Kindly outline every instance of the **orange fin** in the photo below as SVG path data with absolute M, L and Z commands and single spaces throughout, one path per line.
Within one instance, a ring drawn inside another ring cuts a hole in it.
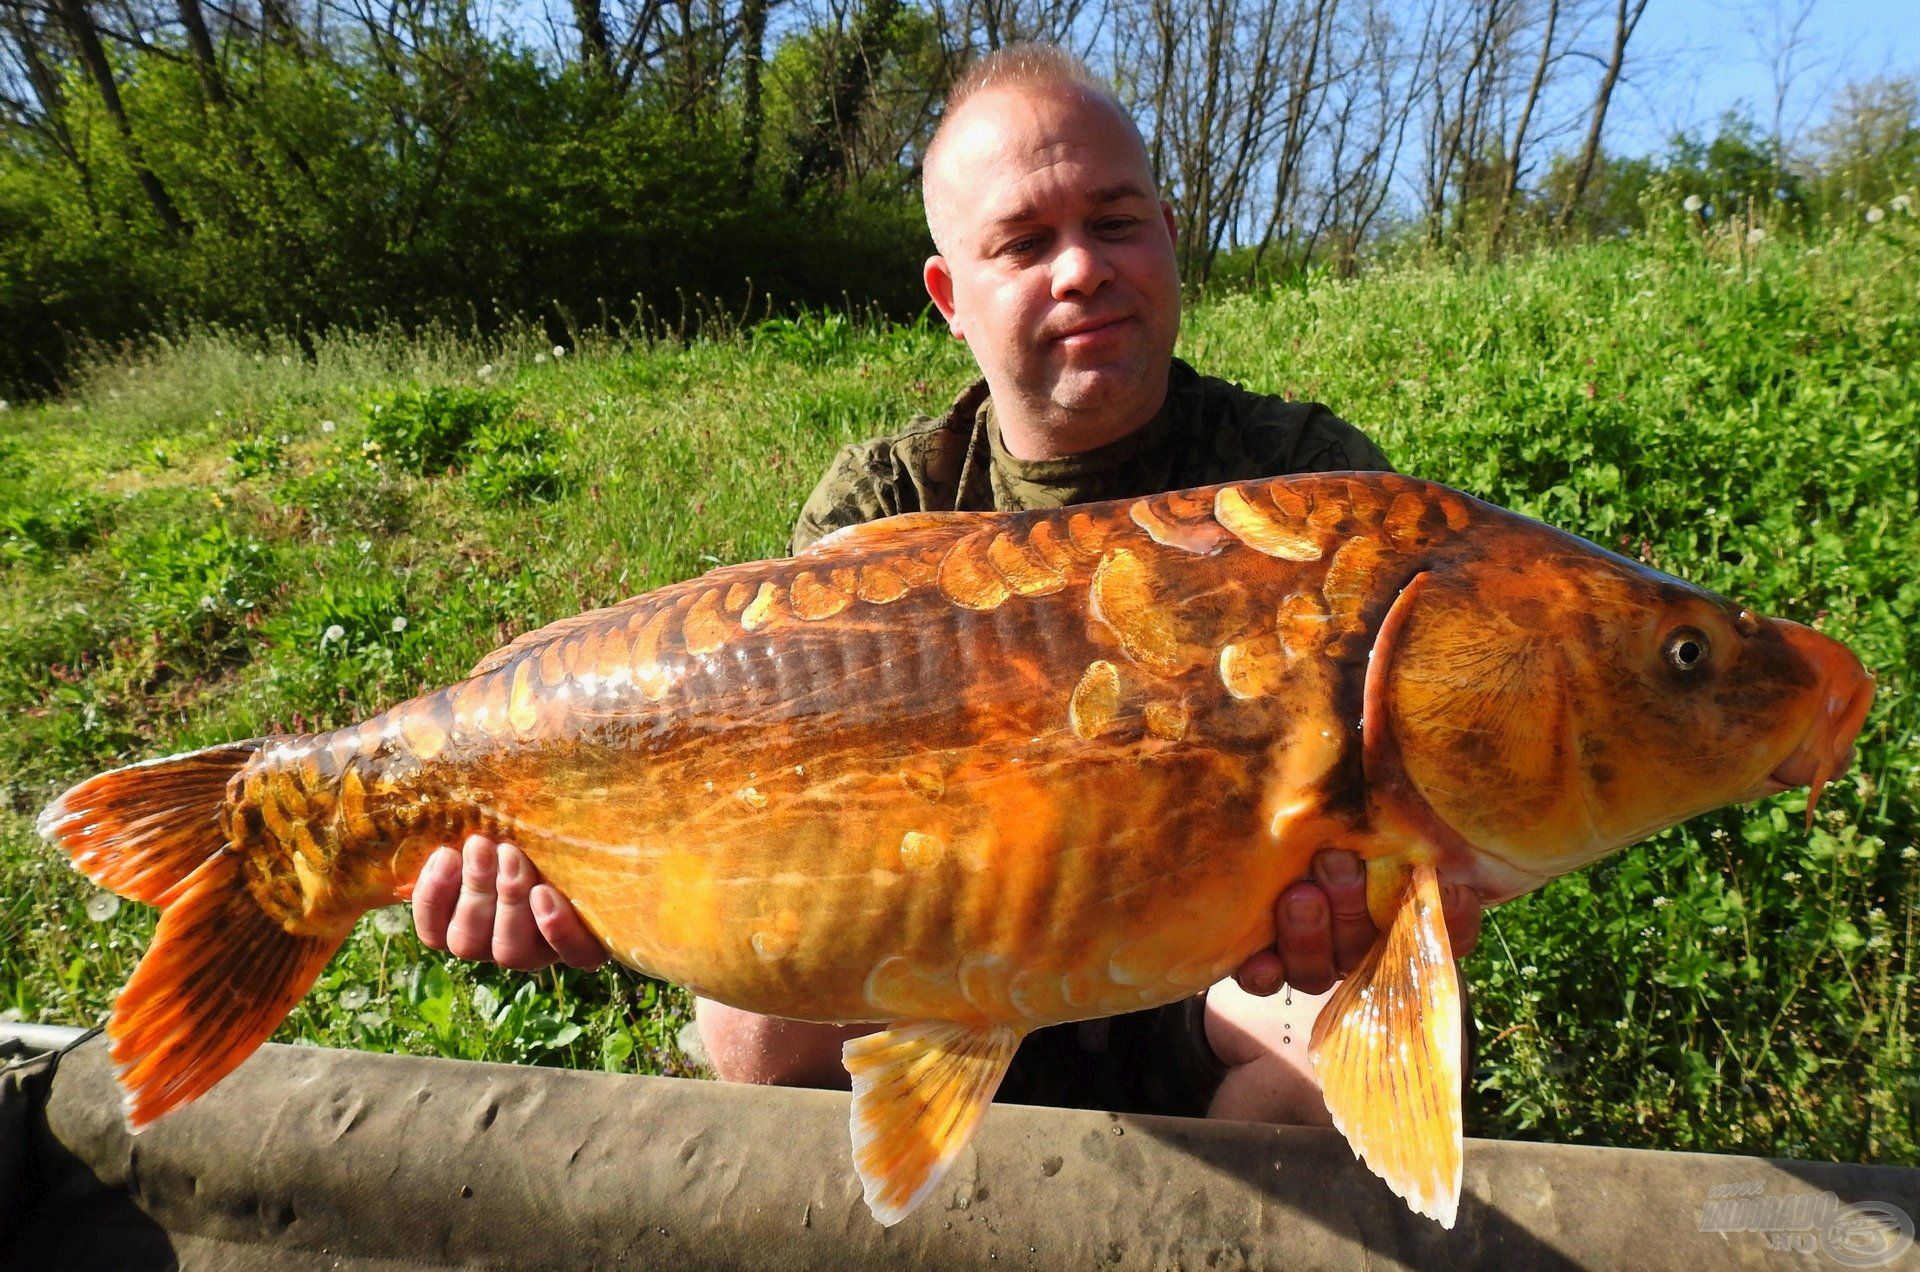
M 40 815 L 39 831 L 67 851 L 77 867 L 105 888 L 164 909 L 152 943 L 118 1000 L 107 1027 L 111 1056 L 119 1067 L 128 1123 L 135 1131 L 207 1090 L 250 1055 L 290 1012 L 351 929 L 321 936 L 294 936 L 260 908 L 247 887 L 238 857 L 229 851 L 219 818 L 228 781 L 266 741 L 257 739 L 131 766 L 95 777 L 65 793 Z
M 350 932 L 351 924 L 323 937 L 291 935 L 252 898 L 237 858 L 223 854 L 197 870 L 161 916 L 152 945 L 117 1000 L 107 1027 L 110 1055 L 118 1067 L 128 1124 L 134 1131 L 205 1092 L 255 1051 L 285 1019 Z
M 930 1194 L 971 1138 L 1002 1080 L 1022 1036 L 1010 1026 L 979 1028 L 941 1021 L 906 1021 L 845 1044 L 844 1061 L 852 1079 L 851 1123 L 854 1161 L 869 1209 L 883 1225 L 898 1223 Z
M 1336 990 L 1315 1024 L 1309 1049 L 1332 1119 L 1361 1159 L 1416 1211 L 1452 1228 L 1462 1185 L 1463 1142 L 1461 1057 L 1462 1033 L 1460 993 L 1444 922 L 1437 874 L 1430 864 L 1413 865 L 1409 885 L 1388 930 L 1360 966 Z
M 96 776 L 68 790 L 41 813 L 36 826 L 43 837 L 67 851 L 75 867 L 99 885 L 134 901 L 165 907 L 195 869 L 226 846 L 219 815 L 229 781 L 269 739 L 254 739 L 139 763 Z
M 796 555 L 803 557 L 848 548 L 879 548 L 894 547 L 928 536 L 945 535 L 955 537 L 978 526 L 979 517 L 972 515 L 943 512 L 909 512 L 842 527 L 823 536 Z

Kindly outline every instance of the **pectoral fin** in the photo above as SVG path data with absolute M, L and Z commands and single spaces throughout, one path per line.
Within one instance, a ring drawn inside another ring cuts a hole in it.
M 851 1124 L 854 1160 L 871 1213 L 884 1225 L 896 1224 L 926 1198 L 970 1139 L 1004 1076 L 1022 1035 L 1008 1026 L 980 1028 L 939 1021 L 906 1021 L 845 1044 L 843 1056 L 852 1080 Z
M 1462 1027 L 1459 989 L 1444 922 L 1437 874 L 1431 864 L 1412 867 L 1408 885 L 1388 930 L 1358 969 L 1339 986 L 1316 1022 L 1309 1049 L 1332 1119 L 1360 1158 L 1416 1211 L 1452 1228 L 1462 1183 L 1461 1047 Z

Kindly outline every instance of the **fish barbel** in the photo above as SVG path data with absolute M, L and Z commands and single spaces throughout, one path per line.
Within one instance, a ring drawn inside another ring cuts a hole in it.
M 164 910 L 152 945 L 117 1001 L 107 1030 L 134 1128 L 205 1092 L 272 1034 L 364 912 L 406 896 L 430 851 L 474 831 L 516 842 L 621 963 L 755 1013 L 886 1026 L 846 1045 L 855 1164 L 876 1217 L 894 1223 L 927 1195 L 976 1128 L 1021 1038 L 1034 1027 L 1166 1004 L 1210 985 L 1274 938 L 1275 899 L 1328 846 L 1361 855 L 1380 942 L 1321 1012 L 1310 1048 L 1333 1120 L 1372 1169 L 1418 1211 L 1452 1226 L 1461 1184 L 1460 1000 L 1437 890 L 1454 881 L 1497 903 L 1709 808 L 1831 780 L 1846 768 L 1874 683 L 1846 647 L 1442 486 L 1392 474 L 1335 474 L 1257 481 L 1031 514 L 912 514 L 841 531 L 793 558 L 730 567 L 528 633 L 483 660 L 468 679 L 332 733 L 253 739 L 124 768 L 81 783 L 44 810 L 39 828 L 99 885 Z

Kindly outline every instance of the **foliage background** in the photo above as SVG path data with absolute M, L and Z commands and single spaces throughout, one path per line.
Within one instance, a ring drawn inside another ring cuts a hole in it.
M 1855 771 L 1825 798 L 1812 835 L 1799 829 L 1800 795 L 1710 815 L 1495 912 L 1469 965 L 1484 1042 L 1470 1129 L 1480 1135 L 1908 1163 L 1920 1158 L 1920 1068 L 1915 1049 L 1915 926 L 1920 917 L 1920 650 L 1920 506 L 1920 323 L 1912 306 L 1920 229 L 1907 213 L 1772 236 L 1708 227 L 1663 195 L 1633 237 L 1470 267 L 1448 252 L 1413 252 L 1353 279 L 1331 272 L 1207 301 L 1188 316 L 1183 354 L 1209 372 L 1328 403 L 1376 436 L 1397 465 L 1530 513 L 1849 642 L 1881 678 Z M 929 326 L 863 323 L 832 312 L 719 330 L 690 342 L 592 333 L 556 350 L 545 330 L 509 325 L 490 336 L 392 332 L 264 338 L 201 330 L 89 365 L 63 397 L 8 412 L 0 471 L 0 1009 L 24 1018 L 87 1025 L 101 1018 L 150 935 L 153 913 L 96 892 L 32 835 L 31 815 L 64 785 L 110 764 L 237 737 L 344 723 L 453 677 L 516 631 L 729 562 L 780 553 L 796 506 L 837 445 L 941 406 L 972 373 L 963 349 Z M 683 1074 L 684 996 L 622 973 L 515 973 L 450 963 L 419 948 L 402 913 L 371 915 L 278 1037 L 334 1045 Z

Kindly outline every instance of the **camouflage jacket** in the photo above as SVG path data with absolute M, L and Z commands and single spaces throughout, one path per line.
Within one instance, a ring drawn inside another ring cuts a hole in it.
M 920 417 L 901 432 L 842 447 L 803 507 L 791 539 L 794 552 L 837 529 L 901 513 L 920 511 L 1032 510 L 1157 493 L 1243 479 L 1317 471 L 1390 469 L 1387 460 L 1366 436 L 1318 403 L 1299 403 L 1253 393 L 1221 380 L 1200 375 L 1182 361 L 1174 359 L 1166 404 L 1143 429 L 1105 447 L 1061 459 L 1030 461 L 1011 456 L 1004 448 L 984 379 L 968 386 L 942 418 Z

